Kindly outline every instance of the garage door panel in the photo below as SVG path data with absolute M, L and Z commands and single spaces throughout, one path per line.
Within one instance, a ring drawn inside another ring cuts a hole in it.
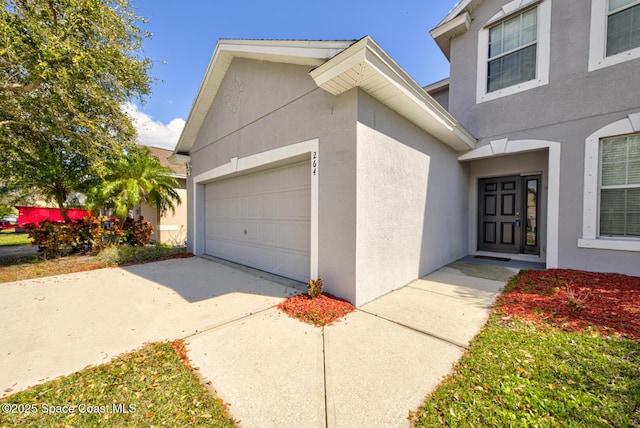
M 311 182 L 309 161 L 209 184 L 205 188 L 205 253 L 303 281 L 309 279 L 310 254 Z

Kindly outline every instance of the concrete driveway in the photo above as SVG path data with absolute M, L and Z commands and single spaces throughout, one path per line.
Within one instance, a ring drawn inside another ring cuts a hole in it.
M 217 395 L 231 404 L 230 413 L 245 427 L 303 427 L 408 426 L 408 410 L 415 410 L 459 358 L 468 343 L 486 321 L 490 307 L 507 277 L 516 271 L 492 266 L 490 280 L 466 274 L 462 265 L 445 268 L 360 308 L 335 325 L 321 330 L 289 318 L 274 307 L 285 298 L 301 292 L 299 283 L 200 258 L 163 261 L 124 268 L 107 269 L 0 285 L 0 395 L 6 395 L 56 377 L 78 371 L 88 365 L 106 362 L 119 354 L 142 346 L 145 342 L 186 338 L 192 363 Z

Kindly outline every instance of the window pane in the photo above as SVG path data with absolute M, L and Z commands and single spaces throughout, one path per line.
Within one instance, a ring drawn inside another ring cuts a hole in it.
M 609 3 L 609 11 L 612 11 L 617 9 L 623 6 L 633 3 L 635 0 L 610 0 Z
M 537 229 L 538 197 L 538 179 L 531 179 L 527 181 L 527 207 L 526 230 L 526 245 L 533 246 L 537 246 Z
M 640 4 L 623 10 L 608 17 L 607 38 L 607 56 L 612 55 L 629 50 L 640 46 Z
M 535 79 L 536 75 L 536 44 L 489 62 L 488 71 L 488 92 L 497 90 L 523 82 Z
M 628 136 L 628 156 L 630 161 L 636 160 L 640 160 L 640 135 Z
M 609 139 L 602 141 L 602 159 L 601 182 L 602 186 L 640 184 L 640 135 L 635 135 Z
M 489 30 L 489 59 L 533 42 L 537 41 L 537 9 L 534 8 L 524 13 L 502 22 Z
M 623 236 L 636 237 L 640 236 L 640 188 L 634 189 L 601 189 L 601 195 L 600 218 L 600 236 Z
M 640 161 L 634 161 L 628 163 L 627 172 L 627 183 L 625 184 L 640 184 Z
M 533 9 L 523 14 L 522 25 L 522 45 L 530 43 L 537 40 L 537 9 Z
M 605 236 L 625 236 L 625 231 L 624 209 L 625 205 L 625 189 L 602 189 L 601 194 L 600 219 L 600 235 Z
M 626 189 L 626 236 L 640 236 L 640 188 L 636 189 Z

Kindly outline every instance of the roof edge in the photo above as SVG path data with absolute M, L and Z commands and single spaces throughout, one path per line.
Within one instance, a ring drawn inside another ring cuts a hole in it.
M 436 101 L 374 41 L 371 37 L 367 36 L 356 43 L 346 50 L 310 72 L 311 76 L 318 86 L 337 96 L 357 86 L 374 97 L 380 96 L 379 101 L 388 106 L 440 140 L 445 144 L 458 151 L 466 150 L 475 147 L 477 140 L 448 112 Z M 383 87 L 398 100 L 395 105 L 391 105 L 379 91 Z M 377 83 L 371 86 L 366 84 L 366 73 L 374 73 L 377 79 L 382 80 L 384 84 Z

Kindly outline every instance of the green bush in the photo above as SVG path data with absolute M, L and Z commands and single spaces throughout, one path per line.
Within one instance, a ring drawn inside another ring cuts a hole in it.
M 81 254 L 100 251 L 109 246 L 123 244 L 128 244 L 132 246 L 143 246 L 149 243 L 153 229 L 150 223 L 142 217 L 137 221 L 127 220 L 122 226 L 117 219 L 104 217 L 86 217 L 81 220 L 77 220 L 70 223 L 55 223 L 48 220 L 41 221 L 39 225 L 31 224 L 25 226 L 25 230 L 29 233 L 34 245 L 38 246 L 44 258 L 59 257 L 71 254 Z

